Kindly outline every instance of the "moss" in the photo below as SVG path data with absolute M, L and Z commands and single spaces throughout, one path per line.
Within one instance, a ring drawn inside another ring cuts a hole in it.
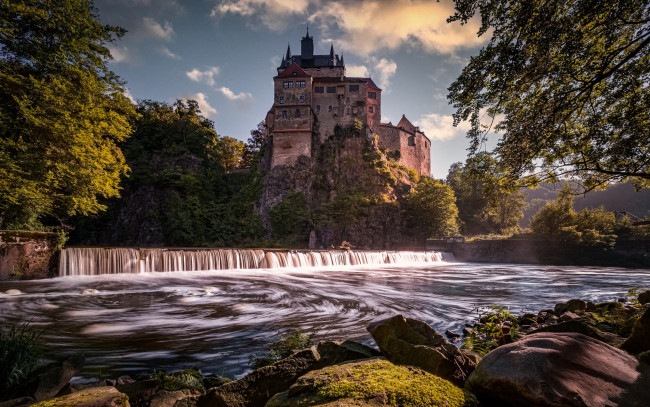
M 477 400 L 472 394 L 456 387 L 446 380 L 422 371 L 410 367 L 394 365 L 386 361 L 379 361 L 351 368 L 348 372 L 348 377 L 341 380 L 329 380 L 318 382 L 314 382 L 319 396 L 331 399 L 349 398 L 358 399 L 373 399 L 379 394 L 385 394 L 389 405 L 395 405 L 406 407 L 444 406 L 448 407 L 459 406 L 477 406 Z

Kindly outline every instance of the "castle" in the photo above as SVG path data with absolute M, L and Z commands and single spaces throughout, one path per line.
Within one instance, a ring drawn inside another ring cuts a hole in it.
M 356 121 L 361 122 L 370 134 L 375 136 L 379 148 L 392 152 L 394 157 L 399 157 L 399 162 L 407 167 L 415 170 L 421 175 L 430 176 L 430 140 L 403 115 L 398 124 L 381 123 L 381 89 L 369 78 L 347 77 L 343 56 L 339 57 L 331 45 L 329 54 L 315 56 L 313 38 L 308 31 L 301 41 L 301 55 L 293 55 L 289 45 L 280 65 L 277 69 L 278 75 L 274 77 L 274 102 L 266 117 L 267 136 L 272 144 L 271 167 L 294 164 L 300 156 L 311 157 L 314 143 L 323 142 L 334 135 L 336 125 L 342 128 L 354 125 Z

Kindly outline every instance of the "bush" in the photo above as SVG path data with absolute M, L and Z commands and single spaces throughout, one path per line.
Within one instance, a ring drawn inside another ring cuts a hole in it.
M 491 305 L 485 310 L 477 307 L 479 315 L 479 323 L 474 329 L 472 334 L 465 338 L 463 347 L 471 350 L 481 355 L 485 355 L 498 346 L 515 341 L 518 337 L 517 330 L 518 325 L 517 318 L 511 315 L 505 306 Z
M 271 348 L 268 353 L 260 356 L 254 355 L 249 355 L 249 364 L 254 370 L 262 367 L 267 366 L 292 355 L 294 351 L 304 349 L 310 347 L 313 343 L 313 334 L 309 335 L 304 334 L 301 329 L 288 332 L 282 335 L 281 339 L 271 344 Z
M 19 322 L 10 326 L 8 330 L 2 329 L 0 332 L 0 395 L 9 394 L 10 390 L 18 385 L 32 373 L 37 367 L 42 351 L 39 341 L 42 332 L 37 332 L 29 328 L 28 323 L 24 322 Z

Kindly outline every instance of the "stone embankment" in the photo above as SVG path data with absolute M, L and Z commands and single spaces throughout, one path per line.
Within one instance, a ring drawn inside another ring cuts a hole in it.
M 638 407 L 650 405 L 650 292 L 646 291 L 633 298 L 597 304 L 573 299 L 538 312 L 514 316 L 501 307 L 492 307 L 473 324 L 466 326 L 462 333 L 446 332 L 447 337 L 456 342 L 465 336 L 463 347 L 458 348 L 425 323 L 399 315 L 372 324 L 367 328 L 381 351 L 350 341 L 324 341 L 267 366 L 255 370 L 241 379 L 234 381 L 189 370 L 168 375 L 162 372 L 133 379 L 126 377 L 85 385 L 67 383 L 84 362 L 75 357 L 40 369 L 28 386 L 14 394 L 12 400 L 0 403 L 0 407 L 36 406 L 41 407 L 82 405 L 103 406 L 200 407 L 222 406 L 237 407 L 282 407 L 300 405 L 338 406 L 523 406 Z
M 29 279 L 44 278 L 55 276 L 57 272 L 59 250 L 57 246 L 58 235 L 56 233 L 29 231 L 0 230 L 0 281 L 11 278 L 16 279 Z

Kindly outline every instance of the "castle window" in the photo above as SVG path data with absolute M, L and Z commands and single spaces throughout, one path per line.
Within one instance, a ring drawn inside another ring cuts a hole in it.
M 350 103 L 350 99 L 348 96 L 346 99 L 346 103 Z
M 349 92 L 359 92 L 359 85 L 349 85 Z
M 417 145 L 415 143 L 415 136 L 409 136 L 408 140 L 408 144 L 409 146 L 413 146 Z
M 295 112 L 295 116 L 296 118 L 300 118 L 301 117 L 300 110 L 297 109 Z
M 285 110 L 286 111 L 282 111 L 282 118 L 285 119 L 287 118 L 287 111 Z
M 369 106 L 369 112 L 372 113 L 374 112 L 373 106 Z
M 334 86 L 330 87 L 327 87 L 327 93 L 336 93 L 336 87 Z
M 376 99 L 376 92 L 368 92 L 368 97 L 374 99 Z
M 300 95 L 302 96 L 299 97 L 300 103 L 304 103 L 304 96 Z
M 332 105 L 329 105 L 328 108 L 328 112 L 332 112 L 333 108 L 332 110 Z
M 293 81 L 286 81 L 283 83 L 283 87 L 286 88 L 293 88 Z
M 316 112 L 319 113 L 320 111 L 320 105 L 316 105 Z
M 284 96 L 280 96 L 279 98 L 279 102 L 280 104 L 284 104 Z
M 304 88 L 306 85 L 305 81 L 296 81 L 296 88 Z
M 349 115 L 350 113 L 350 108 L 346 108 L 346 112 L 345 110 L 346 115 Z
M 315 87 L 314 90 L 315 93 L 324 93 L 324 87 Z

